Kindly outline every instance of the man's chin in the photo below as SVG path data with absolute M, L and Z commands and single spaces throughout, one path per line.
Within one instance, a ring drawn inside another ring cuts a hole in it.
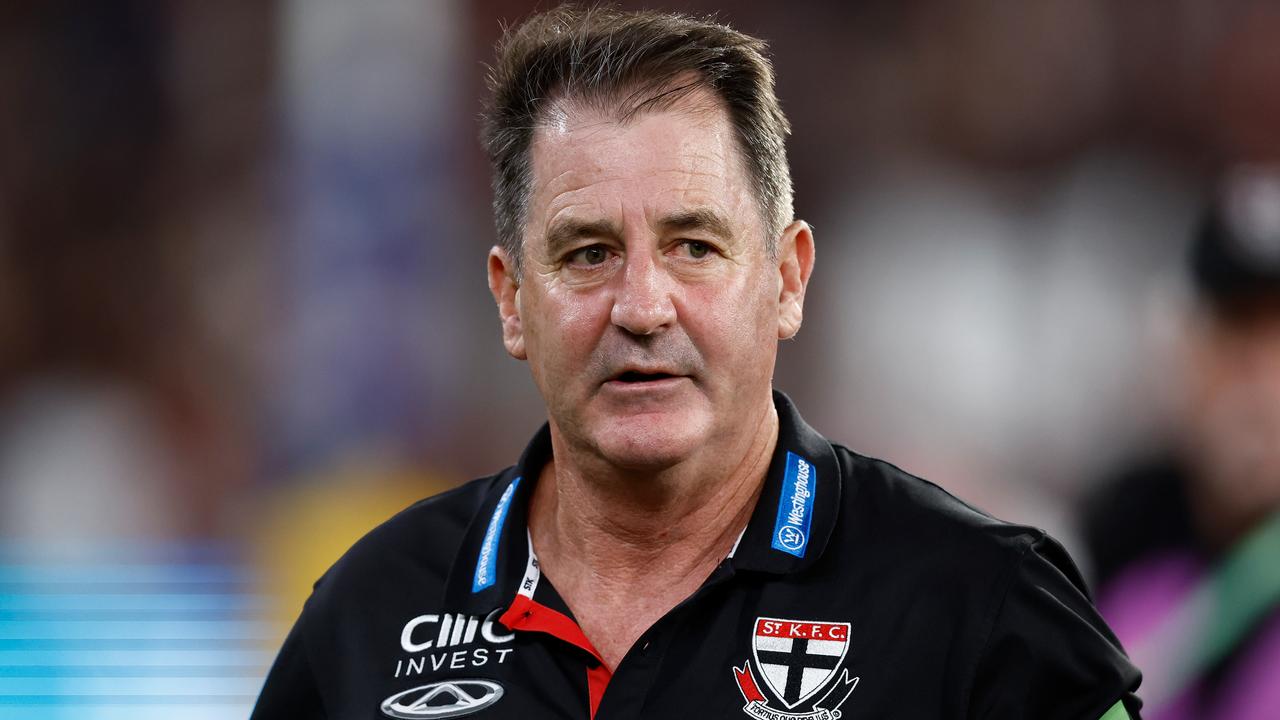
M 650 413 L 650 414 L 615 417 L 597 427 L 592 441 L 600 455 L 616 467 L 632 470 L 663 470 L 687 460 L 702 447 L 706 447 L 706 438 L 709 425 L 705 418 L 671 413 Z

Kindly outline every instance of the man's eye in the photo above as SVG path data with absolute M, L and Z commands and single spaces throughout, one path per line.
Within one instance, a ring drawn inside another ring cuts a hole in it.
M 575 264 L 597 265 L 603 263 L 608 257 L 608 253 L 606 249 L 600 246 L 591 246 L 577 250 L 570 255 L 570 261 Z
M 700 259 L 706 257 L 711 251 L 710 245 L 706 243 L 698 241 L 688 241 L 685 245 L 690 256 L 695 259 Z

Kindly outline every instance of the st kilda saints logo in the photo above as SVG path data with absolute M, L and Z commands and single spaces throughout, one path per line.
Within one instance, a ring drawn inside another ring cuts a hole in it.
M 843 716 L 839 709 L 856 687 L 859 677 L 850 678 L 848 668 L 841 668 L 849 646 L 850 624 L 759 617 L 753 627 L 752 646 L 755 673 L 751 661 L 733 669 L 734 676 L 746 703 L 742 711 L 758 720 L 838 720 Z M 764 687 L 769 690 L 772 697 L 765 696 Z M 757 681 L 756 671 L 764 685 Z M 770 704 L 775 701 L 783 707 Z

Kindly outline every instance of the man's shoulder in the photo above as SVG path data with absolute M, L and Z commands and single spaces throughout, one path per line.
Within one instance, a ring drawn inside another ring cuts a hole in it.
M 470 481 L 452 489 L 415 502 L 370 531 L 355 543 L 316 583 L 316 595 L 330 596 L 361 588 L 368 590 L 389 582 L 405 582 L 410 580 L 427 585 L 441 585 L 447 576 L 467 530 L 487 499 L 495 483 L 503 477 L 503 472 Z
M 886 656 L 899 652 L 925 671 L 945 675 L 957 668 L 950 691 L 959 707 L 1002 717 L 1100 717 L 1120 699 L 1135 705 L 1131 697 L 1139 677 L 1089 600 L 1082 577 L 1062 546 L 1041 529 L 998 519 L 935 484 L 889 463 L 833 445 L 842 474 L 841 513 L 833 539 L 814 573 L 825 603 L 836 603 L 835 613 L 849 607 L 853 617 L 876 618 L 891 631 L 876 624 L 863 629 L 862 643 Z M 1074 677 L 1080 684 L 1026 693 L 1036 683 Z M 1038 648 L 1033 663 L 1024 652 L 1027 647 Z
M 1059 553 L 1057 543 L 1040 528 L 1001 520 L 961 499 L 935 483 L 906 471 L 889 462 L 860 454 L 840 445 L 834 445 L 845 477 L 845 517 L 850 541 L 857 545 L 867 544 L 890 561 L 901 561 L 916 565 L 923 563 L 966 573 L 981 571 L 980 575 L 1007 570 L 1031 550 L 1053 546 L 1048 551 L 1054 562 L 1063 561 L 1070 563 L 1064 552 Z
M 872 578 L 886 615 L 907 599 L 915 617 L 937 617 L 926 623 L 933 631 L 926 643 L 937 642 L 939 637 L 962 638 L 975 672 L 967 691 L 977 704 L 1017 702 L 1016 689 L 1026 684 L 1005 680 L 1045 672 L 1065 674 L 1087 668 L 1100 690 L 1092 696 L 1081 695 L 1071 701 L 1089 704 L 1082 717 L 1100 717 L 1121 698 L 1129 698 L 1140 677 L 1093 606 L 1081 574 L 1063 546 L 1040 528 L 1003 521 L 961 500 L 935 484 L 888 463 L 837 447 L 850 497 L 845 502 L 841 548 L 846 554 L 834 567 L 858 567 L 859 578 Z M 1044 648 L 1038 663 L 1028 663 L 1018 650 L 1029 645 Z M 965 618 L 963 627 L 947 626 L 955 616 Z M 1048 717 L 1043 711 L 1021 713 L 1023 716 Z

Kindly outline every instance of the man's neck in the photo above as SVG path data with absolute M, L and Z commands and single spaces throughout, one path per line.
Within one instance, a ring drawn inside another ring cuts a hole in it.
M 656 620 L 695 591 L 730 550 L 748 521 L 760 493 L 777 440 L 778 417 L 771 403 L 749 432 L 721 448 L 662 471 L 646 473 L 616 469 L 560 445 L 553 428 L 553 459 L 542 469 L 530 509 L 530 530 L 543 572 L 553 582 L 608 665 L 614 668 L 634 641 Z

